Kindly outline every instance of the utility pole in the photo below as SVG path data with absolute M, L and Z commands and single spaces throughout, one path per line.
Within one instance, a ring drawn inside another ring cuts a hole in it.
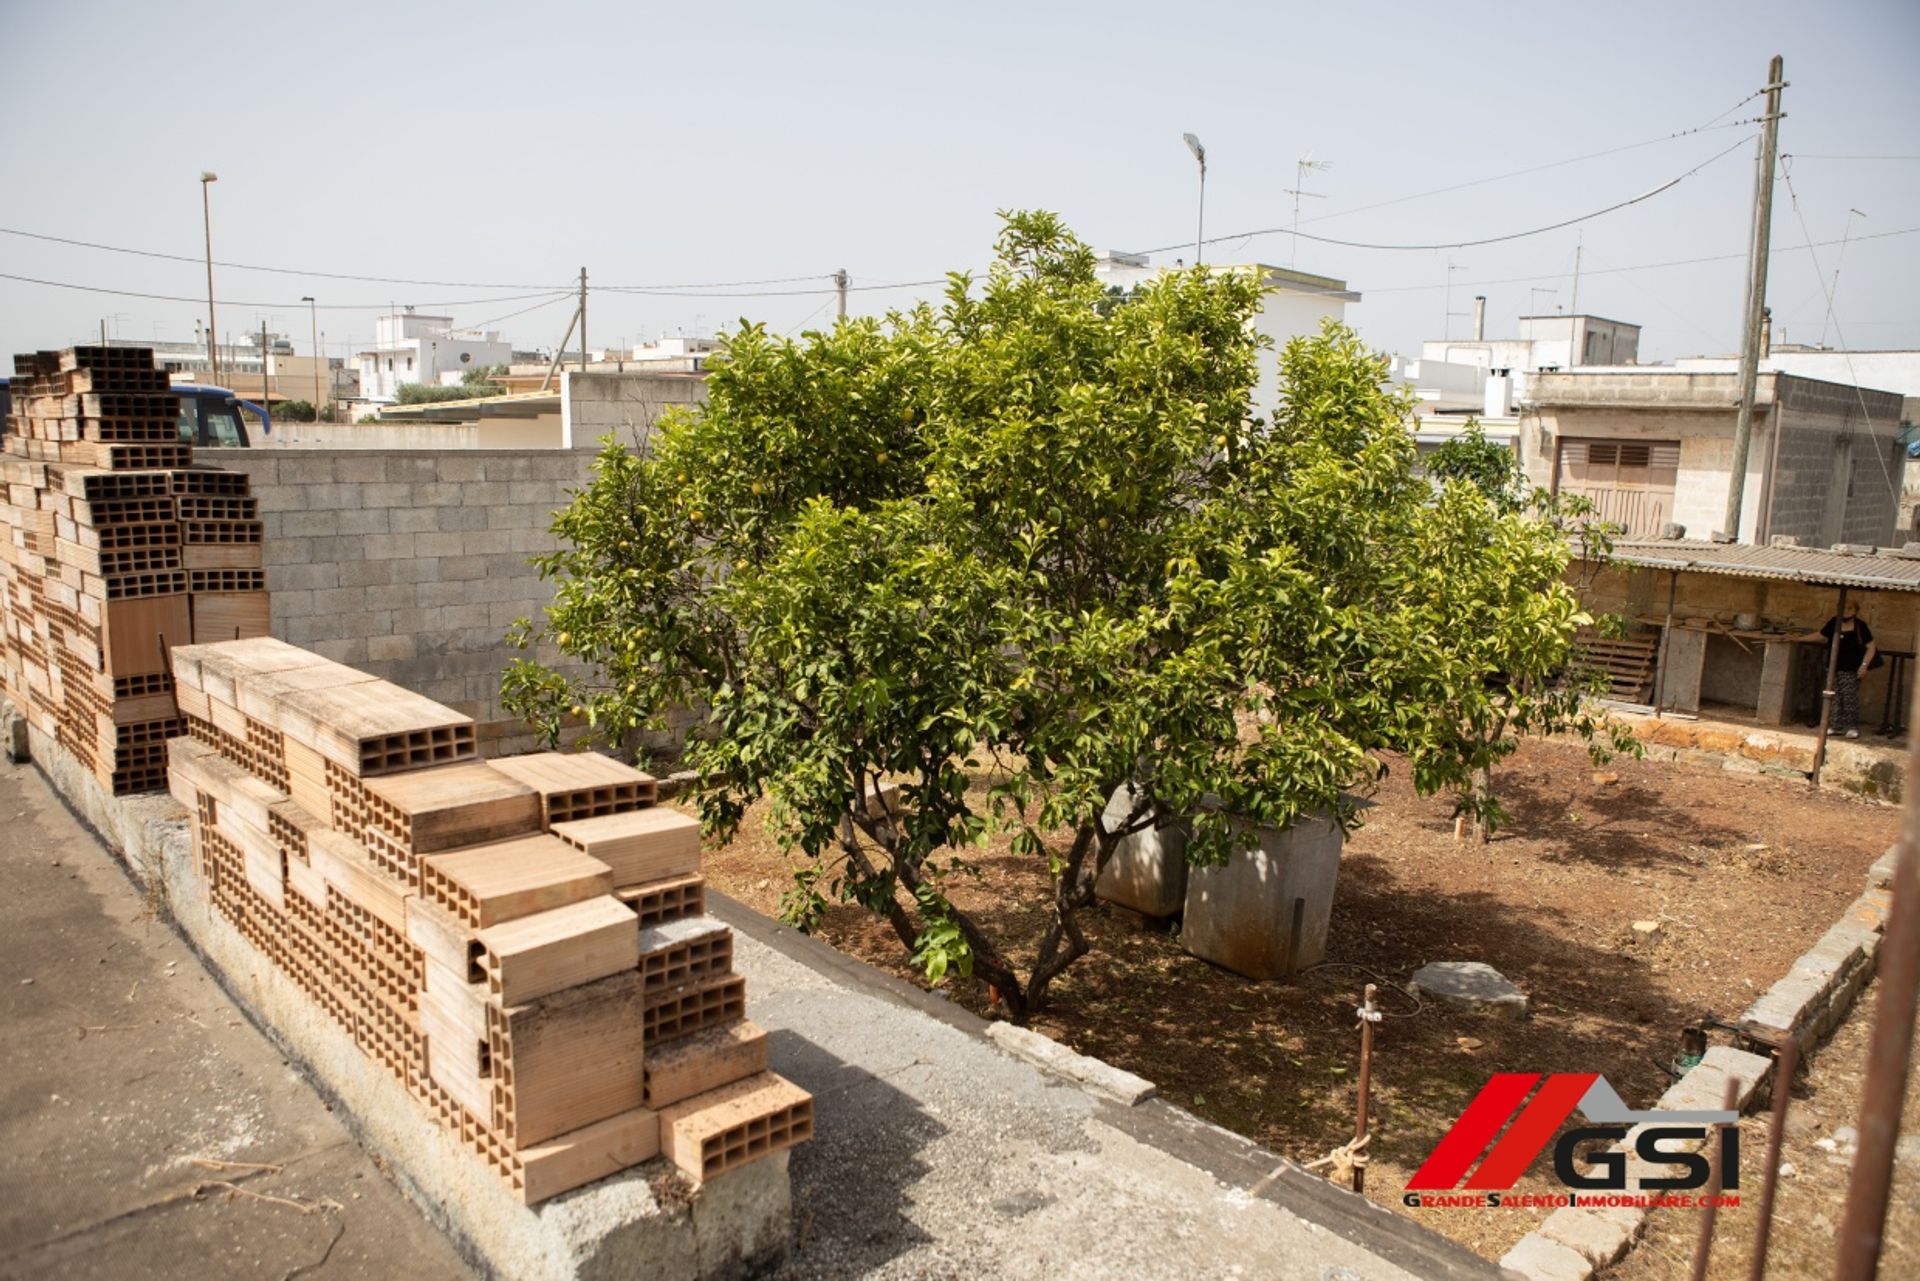
M 269 393 L 269 366 L 268 325 L 267 319 L 263 316 L 261 334 L 261 361 L 262 365 L 261 374 L 262 381 L 261 394 L 261 403 L 263 407 L 267 406 L 270 398 Z
M 1784 88 L 1782 56 L 1776 55 L 1771 61 L 1768 74 L 1766 110 L 1755 179 L 1755 208 L 1750 233 L 1749 270 L 1744 306 L 1739 389 L 1740 398 L 1734 434 L 1726 512 L 1722 529 L 1714 534 L 1715 541 L 1738 542 L 1752 430 L 1768 267 L 1774 170 L 1776 166 L 1781 95 Z
M 850 282 L 850 278 L 846 269 L 842 268 L 834 273 L 833 278 L 837 292 L 837 318 L 844 319 L 847 313 L 847 296 Z
M 213 262 L 211 255 L 210 208 L 209 184 L 217 180 L 217 174 L 211 171 L 204 171 L 200 178 L 203 195 L 203 226 L 205 234 L 209 308 L 208 331 L 210 383 L 217 385 L 219 381 L 219 371 L 217 347 L 217 323 L 215 313 Z
M 1577 243 L 1570 299 L 1568 369 L 1579 366 L 1583 357 L 1584 335 L 1579 324 L 1578 297 L 1579 280 L 1583 250 L 1583 238 Z
M 1206 173 L 1206 149 L 1197 136 L 1190 132 L 1183 134 L 1183 139 L 1196 160 L 1198 166 L 1199 186 L 1197 213 L 1195 252 L 1195 267 L 1203 265 L 1204 228 L 1204 197 Z
M 586 373 L 588 362 L 587 324 L 587 272 L 584 266 L 580 270 L 579 295 L 579 305 L 580 362 L 582 374 Z
M 316 421 L 318 421 L 322 403 L 321 390 L 321 372 L 325 363 L 321 349 L 317 327 L 317 304 L 313 296 L 303 296 L 301 300 L 310 303 L 310 322 L 314 361 L 314 398 L 313 403 Z

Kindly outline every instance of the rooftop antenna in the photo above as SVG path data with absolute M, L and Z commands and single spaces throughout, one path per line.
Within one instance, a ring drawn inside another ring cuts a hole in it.
M 1316 160 L 1311 149 L 1296 162 L 1296 188 L 1282 189 L 1293 197 L 1292 233 L 1289 268 L 1293 267 L 1297 259 L 1298 231 L 1301 197 L 1324 199 L 1324 194 L 1305 190 L 1305 182 L 1309 173 L 1331 171 L 1334 162 L 1326 160 Z
M 1868 216 L 1862 211 L 1850 207 L 1833 275 L 1831 288 L 1827 292 L 1828 305 L 1819 342 L 1820 347 L 1825 347 L 1828 327 L 1834 317 L 1834 301 L 1837 295 L 1841 266 L 1854 217 L 1864 218 Z

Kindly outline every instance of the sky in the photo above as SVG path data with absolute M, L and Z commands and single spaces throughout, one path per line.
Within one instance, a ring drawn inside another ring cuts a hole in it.
M 733 328 L 746 318 L 794 334 L 833 320 L 832 271 L 851 273 L 853 312 L 879 314 L 940 290 L 897 286 L 985 266 L 1003 208 L 1051 208 L 1092 246 L 1191 258 L 1197 169 L 1180 136 L 1192 131 L 1208 148 L 1207 260 L 1289 265 L 1342 279 L 1364 296 L 1347 317 L 1376 348 L 1416 356 L 1422 339 L 1468 336 L 1474 294 L 1488 297 L 1488 336 L 1516 336 L 1520 315 L 1573 309 L 1581 311 L 1642 324 L 1642 361 L 1736 350 L 1762 88 L 1771 55 L 1786 55 L 1786 78 L 1769 293 L 1777 340 L 1871 349 L 1920 348 L 1920 5 L 1911 0 L 1587 5 L 848 3 L 168 5 L 0 0 L 0 117 L 11 151 L 0 193 L 0 338 L 14 351 L 63 346 L 95 336 L 191 340 L 206 299 L 200 172 L 218 173 L 208 192 L 222 336 L 269 324 L 307 352 L 315 318 L 332 356 L 366 346 L 377 312 L 408 305 L 503 330 L 518 348 L 552 347 L 567 325 L 576 273 L 588 269 L 590 345 Z M 1399 247 L 1514 236 L 1462 249 L 1371 250 L 1291 238 L 1296 186 L 1301 233 Z M 1678 184 L 1635 205 L 1541 234 L 1516 237 L 1633 199 L 1685 174 Z M 180 256 L 176 262 L 22 236 L 18 232 Z

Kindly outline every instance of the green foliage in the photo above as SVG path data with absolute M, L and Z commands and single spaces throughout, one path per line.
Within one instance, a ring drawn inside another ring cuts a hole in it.
M 1426 471 L 1438 483 L 1455 480 L 1468 482 L 1504 511 L 1518 511 L 1528 503 L 1528 490 L 1516 454 L 1504 444 L 1488 440 L 1478 420 L 1469 419 L 1464 430 L 1441 444 L 1427 460 Z
M 304 400 L 285 400 L 271 406 L 270 410 L 274 421 L 311 422 L 316 421 L 316 412 L 312 403 Z
M 461 385 L 470 388 L 482 388 L 489 389 L 478 393 L 487 395 L 500 394 L 504 389 L 495 384 L 492 379 L 506 375 L 509 371 L 508 366 L 501 364 L 473 366 L 463 371 L 461 377 Z
M 397 402 L 402 405 L 425 404 L 486 398 L 504 394 L 505 389 L 500 385 L 480 379 L 471 380 L 472 371 L 466 371 L 460 383 L 452 385 L 413 383 L 400 383 L 396 393 Z
M 689 705 L 708 718 L 688 747 L 708 835 L 725 840 L 762 797 L 781 840 L 806 856 L 785 908 L 804 927 L 838 901 L 882 913 L 931 978 L 972 972 L 1023 1019 L 1088 944 L 1075 918 L 1119 838 L 1162 812 L 1190 817 L 1194 858 L 1217 861 L 1253 836 L 1245 820 L 1284 827 L 1309 812 L 1355 820 L 1349 790 L 1377 776 L 1379 750 L 1410 750 L 1421 786 L 1467 789 L 1510 734 L 1557 728 L 1579 703 L 1530 692 L 1518 712 L 1491 693 L 1563 665 L 1579 610 L 1563 581 L 1567 544 L 1555 525 L 1508 510 L 1468 483 L 1434 488 L 1419 475 L 1404 402 L 1382 388 L 1378 358 L 1338 324 L 1282 353 L 1285 395 L 1270 424 L 1250 414 L 1261 288 L 1247 273 L 1171 272 L 1117 297 L 1096 282 L 1091 253 L 1050 213 L 1009 214 L 986 280 L 953 275 L 943 303 L 787 339 L 746 324 L 714 365 L 704 409 L 668 415 L 632 449 L 609 439 L 589 484 L 554 521 L 561 548 L 539 562 L 557 590 L 543 626 L 522 622 L 520 642 L 548 641 L 592 670 L 584 681 L 525 659 L 507 674 L 507 704 L 552 737 L 570 715 L 613 744 Z M 946 892 L 995 833 L 1050 868 L 1048 928 L 1025 974 Z M 1110 826 L 1101 813 L 1121 784 L 1135 788 L 1132 812 Z M 864 803 L 879 780 L 898 784 L 897 806 Z

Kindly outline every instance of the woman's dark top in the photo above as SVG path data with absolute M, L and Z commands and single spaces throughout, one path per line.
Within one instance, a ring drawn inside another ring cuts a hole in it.
M 1863 663 L 1867 647 L 1873 640 L 1872 632 L 1865 621 L 1856 617 L 1852 630 L 1842 630 L 1840 635 L 1837 670 L 1841 672 L 1857 672 Z M 1834 617 L 1822 629 L 1821 635 L 1830 643 L 1840 620 Z

